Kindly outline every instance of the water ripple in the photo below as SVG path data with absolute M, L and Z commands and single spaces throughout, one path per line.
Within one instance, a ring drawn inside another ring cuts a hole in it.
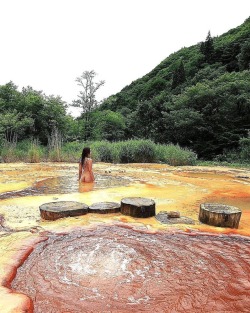
M 36 313 L 83 312 L 195 312 L 250 312 L 250 240 L 240 236 L 210 235 L 176 233 L 178 234 L 162 233 L 151 234 L 144 232 L 116 226 L 101 226 L 93 230 L 79 230 L 70 234 L 51 238 L 39 245 L 30 256 L 23 266 L 18 269 L 17 275 L 12 285 L 13 288 L 28 295 L 33 299 Z

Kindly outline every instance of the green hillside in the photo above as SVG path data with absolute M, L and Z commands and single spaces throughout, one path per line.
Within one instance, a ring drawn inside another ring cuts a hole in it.
M 133 82 L 118 93 L 109 97 L 99 106 L 92 91 L 98 86 L 104 85 L 102 81 L 98 83 L 94 82 L 95 72 L 84 72 L 82 76 L 77 78 L 78 85 L 83 77 L 88 77 L 93 84 L 84 85 L 89 93 L 80 92 L 77 100 L 73 101 L 72 105 L 80 106 L 82 112 L 80 117 L 74 118 L 67 113 L 68 104 L 64 102 L 60 96 L 47 95 L 42 91 L 34 90 L 31 86 L 23 87 L 21 91 L 12 81 L 0 87 L 0 159 L 7 160 L 12 153 L 16 160 L 22 158 L 23 152 L 28 151 L 30 146 L 30 154 L 33 158 L 34 150 L 38 156 L 37 146 L 41 145 L 42 150 L 46 145 L 51 156 L 56 151 L 56 159 L 60 159 L 57 153 L 62 144 L 75 143 L 90 141 L 104 141 L 104 145 L 99 150 L 99 155 L 106 154 L 100 152 L 104 147 L 107 151 L 109 146 L 107 142 L 124 142 L 124 146 L 114 145 L 116 153 L 122 154 L 124 149 L 126 158 L 121 156 L 121 160 L 130 160 L 128 156 L 132 154 L 131 149 L 137 151 L 135 155 L 145 153 L 151 147 L 145 148 L 150 143 L 162 157 L 155 159 L 166 160 L 166 151 L 158 148 L 162 146 L 176 147 L 185 151 L 191 151 L 197 154 L 199 158 L 231 161 L 250 162 L 250 17 L 243 24 L 214 39 L 209 32 L 204 41 L 190 47 L 183 48 L 167 57 L 149 73 Z M 18 146 L 23 147 L 19 152 L 10 152 Z M 143 147 L 143 152 L 135 145 L 139 142 Z M 110 159 L 116 160 L 116 156 Z
M 250 129 L 250 17 L 242 25 L 218 37 L 212 37 L 209 32 L 205 41 L 190 47 L 186 47 L 170 55 L 150 72 L 124 88 L 118 93 L 107 98 L 98 109 L 102 111 L 109 110 L 121 115 L 125 124 L 124 139 L 140 138 L 149 139 L 161 143 L 172 143 L 191 148 L 201 157 L 210 159 L 228 150 L 237 148 L 241 139 L 247 137 Z

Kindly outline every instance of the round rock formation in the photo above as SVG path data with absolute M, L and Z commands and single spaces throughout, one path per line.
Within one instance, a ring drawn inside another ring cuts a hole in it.
M 144 218 L 155 216 L 155 203 L 152 199 L 137 197 L 132 197 L 128 198 L 123 198 L 121 201 L 121 213 L 125 215 L 129 215 L 133 217 Z
M 99 203 L 95 203 L 90 206 L 89 207 L 88 212 L 91 213 L 99 213 L 103 214 L 114 213 L 120 212 L 121 205 L 119 203 L 113 202 L 97 202 Z
M 205 203 L 200 205 L 199 220 L 203 223 L 214 226 L 223 227 L 238 228 L 241 215 L 241 210 L 235 207 L 223 204 L 213 203 Z
M 54 202 L 46 203 L 42 205 L 39 207 L 40 211 L 40 214 L 43 219 L 50 220 L 55 220 L 60 218 L 77 216 L 84 215 L 88 213 L 88 207 L 86 204 L 73 201 L 57 201 L 59 202 Z

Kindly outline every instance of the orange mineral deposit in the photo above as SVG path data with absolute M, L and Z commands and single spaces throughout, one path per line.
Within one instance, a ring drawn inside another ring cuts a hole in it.
M 135 164 L 121 165 L 98 163 L 93 167 L 97 182 L 90 186 L 79 185 L 77 178 L 78 164 L 56 163 L 39 164 L 0 164 L 0 313 L 21 312 L 50 313 L 75 312 L 203 312 L 250 312 L 250 171 L 246 169 L 233 169 L 222 167 L 172 167 L 161 164 Z M 108 214 L 89 213 L 83 216 L 65 218 L 54 221 L 47 221 L 40 218 L 39 206 L 45 203 L 60 201 L 77 201 L 90 205 L 97 202 L 118 202 L 127 197 L 143 197 L 153 199 L 156 204 L 156 214 L 163 211 L 179 211 L 180 215 L 192 219 L 195 224 L 162 224 L 155 217 L 145 218 L 135 218 L 118 213 Z M 206 202 L 228 204 L 239 208 L 242 212 L 239 229 L 222 228 L 201 224 L 198 219 L 200 204 Z

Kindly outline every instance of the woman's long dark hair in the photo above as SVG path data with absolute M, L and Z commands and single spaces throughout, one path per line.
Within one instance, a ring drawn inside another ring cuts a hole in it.
M 86 148 L 83 148 L 81 159 L 81 162 L 82 166 L 83 166 L 85 158 L 90 154 L 90 148 L 88 147 L 84 147 Z

